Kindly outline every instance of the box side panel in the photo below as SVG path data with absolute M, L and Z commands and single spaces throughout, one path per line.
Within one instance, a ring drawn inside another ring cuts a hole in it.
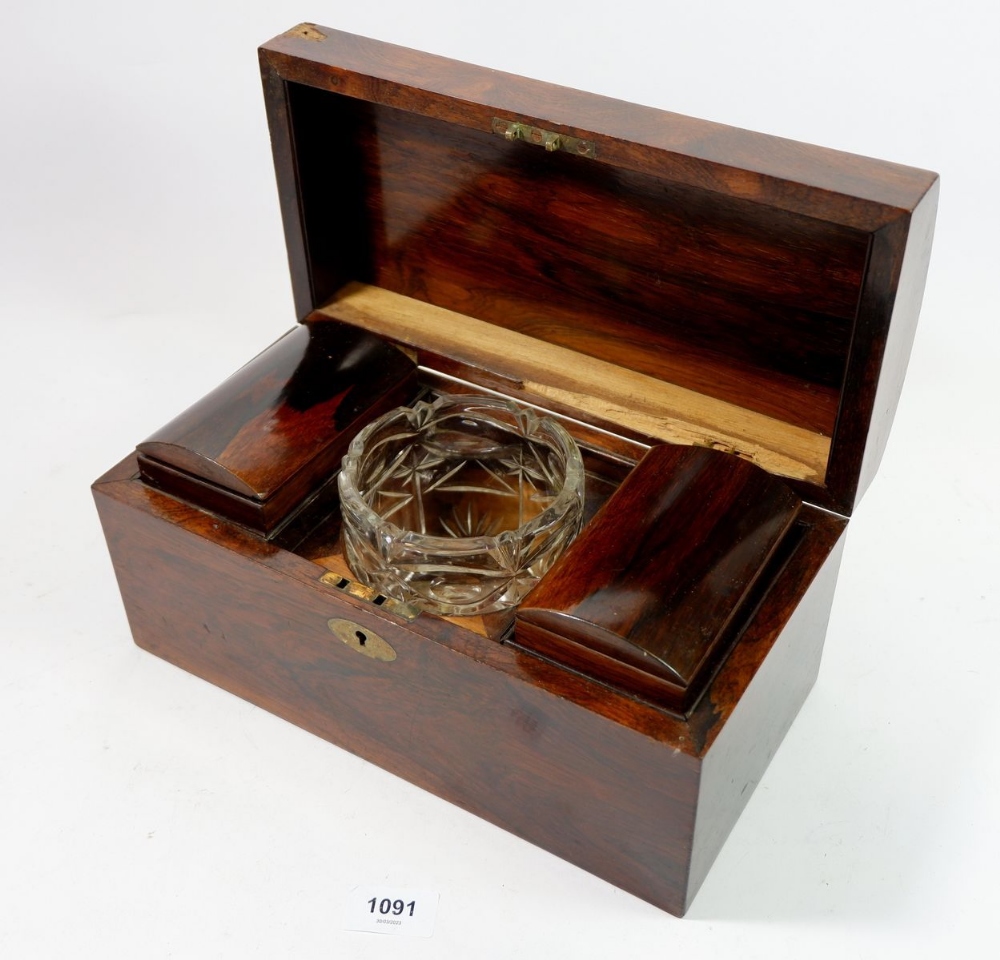
M 928 269 L 940 185 L 936 180 L 911 214 L 904 214 L 872 235 L 871 248 L 842 393 L 842 401 L 833 438 L 827 482 L 830 495 L 820 503 L 847 515 L 872 479 L 880 461 L 896 409 L 912 345 Z
M 96 486 L 95 493 L 132 630 L 138 645 L 544 848 L 675 914 L 684 910 L 700 763 L 688 754 L 434 640 L 325 586 L 285 575 L 269 561 L 278 553 L 264 544 L 258 556 L 199 535 L 164 514 L 167 498 L 131 479 Z M 397 659 L 385 663 L 360 655 L 333 636 L 326 621 L 342 617 L 391 644 Z
M 882 353 L 878 357 L 872 377 L 878 377 L 871 405 L 870 420 L 866 423 L 865 444 L 857 496 L 863 493 L 873 478 L 881 461 L 902 389 L 903 382 L 909 360 L 924 292 L 931 252 L 941 181 L 936 181 L 911 216 L 895 299 L 891 306 L 891 315 Z
M 688 906 L 698 889 L 800 709 L 817 676 L 845 539 L 842 535 L 784 627 L 769 654 L 703 759 L 701 786 L 688 889 Z

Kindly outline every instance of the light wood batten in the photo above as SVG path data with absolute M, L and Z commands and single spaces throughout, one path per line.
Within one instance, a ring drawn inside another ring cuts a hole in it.
M 313 314 L 355 325 L 404 345 L 452 358 L 471 367 L 488 370 L 514 380 L 526 394 L 579 411 L 581 419 L 591 417 L 618 424 L 656 440 L 726 449 L 754 462 L 773 474 L 822 484 L 830 455 L 829 437 L 590 356 L 374 286 L 352 283 L 342 288 L 334 299 Z

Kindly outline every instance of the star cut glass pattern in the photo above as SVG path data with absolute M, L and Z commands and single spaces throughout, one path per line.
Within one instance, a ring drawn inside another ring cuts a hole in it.
M 413 604 L 424 610 L 445 615 L 476 615 L 508 609 L 521 601 L 581 529 L 585 473 L 579 449 L 562 425 L 500 398 L 443 395 L 434 401 L 398 408 L 368 425 L 351 443 L 339 476 L 344 554 L 356 578 L 387 596 Z

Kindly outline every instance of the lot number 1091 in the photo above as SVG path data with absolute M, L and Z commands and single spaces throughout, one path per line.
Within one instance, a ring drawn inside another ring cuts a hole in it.
M 408 910 L 408 916 L 414 916 L 415 900 L 405 904 L 402 899 L 391 900 L 387 898 L 373 898 L 367 901 L 372 914 L 377 912 L 383 915 L 390 915 L 399 916 Z

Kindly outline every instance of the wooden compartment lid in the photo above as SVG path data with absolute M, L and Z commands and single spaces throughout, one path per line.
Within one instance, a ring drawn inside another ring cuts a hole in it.
M 305 23 L 263 45 L 260 53 L 297 313 L 358 323 L 418 349 L 428 362 L 444 358 L 466 378 L 647 440 L 701 444 L 729 450 L 791 480 L 805 499 L 847 515 L 877 467 L 897 402 L 922 294 L 937 200 L 936 174 L 715 124 L 503 74 Z
M 514 644 L 682 714 L 688 711 L 703 692 L 713 672 L 745 627 L 781 562 L 782 543 L 799 514 L 801 501 L 784 481 L 737 457 L 702 448 L 661 445 L 651 449 L 517 610 Z
M 137 446 L 140 473 L 147 482 L 265 535 L 271 535 L 311 496 L 332 479 L 351 440 L 369 419 L 409 399 L 416 388 L 416 367 L 408 357 L 372 335 L 352 327 L 333 324 L 298 325 L 230 377 L 224 383 Z

